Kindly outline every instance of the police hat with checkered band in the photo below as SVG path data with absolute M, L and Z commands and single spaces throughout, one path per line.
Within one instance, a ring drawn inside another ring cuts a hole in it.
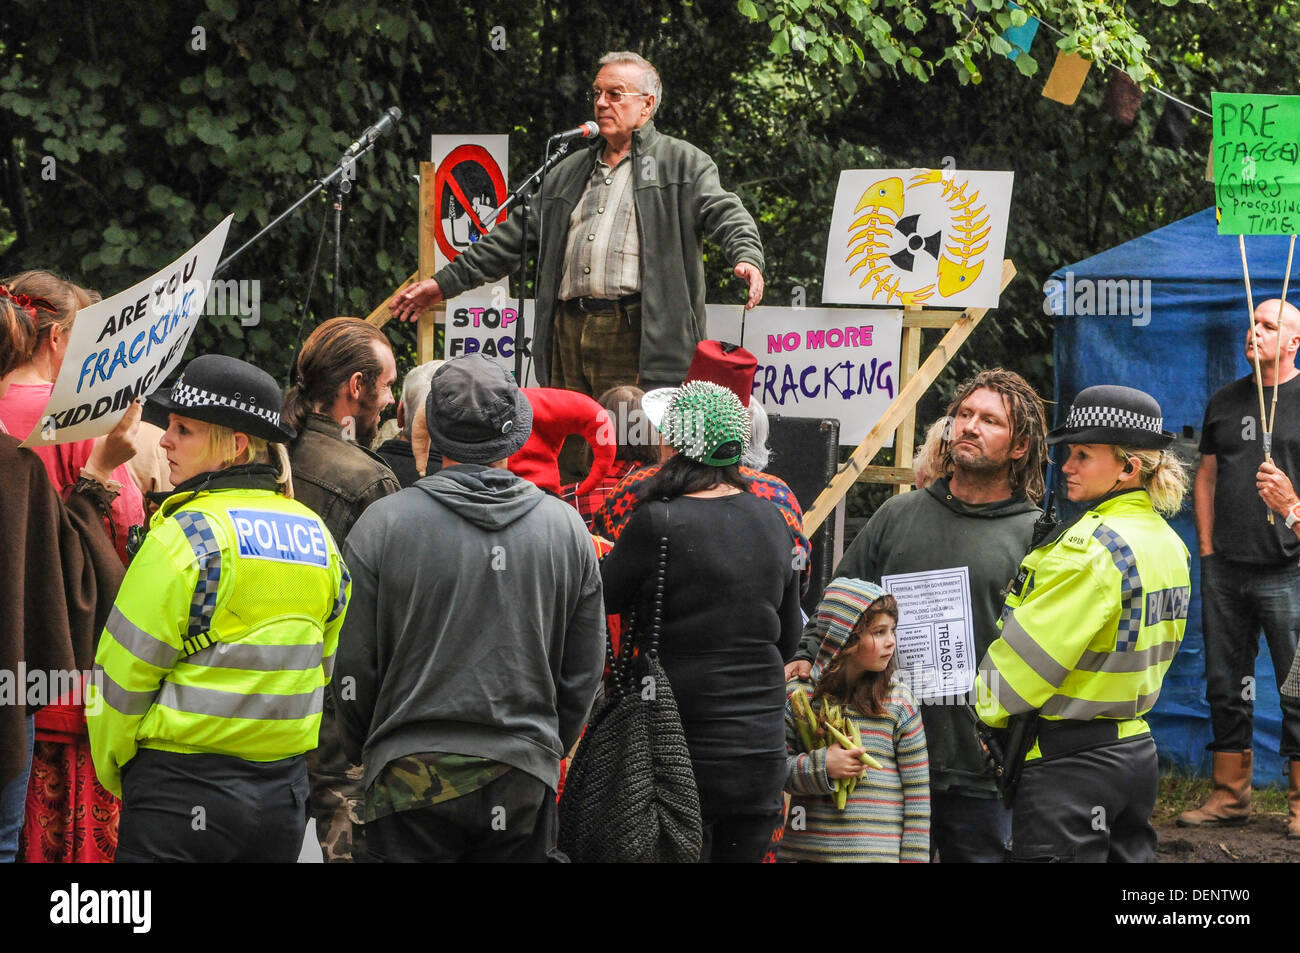
M 281 421 L 282 394 L 274 379 L 266 372 L 241 360 L 223 355 L 202 355 L 192 360 L 175 382 L 169 394 L 154 394 L 148 401 L 168 413 L 197 419 L 270 441 L 282 443 L 296 438 L 296 430 Z
M 1047 440 L 1048 444 L 1111 444 L 1132 449 L 1165 449 L 1174 441 L 1174 433 L 1164 430 L 1161 407 L 1153 397 L 1138 389 L 1117 385 L 1098 385 L 1087 388 L 1078 394 L 1071 406 L 1064 424 L 1049 433 Z

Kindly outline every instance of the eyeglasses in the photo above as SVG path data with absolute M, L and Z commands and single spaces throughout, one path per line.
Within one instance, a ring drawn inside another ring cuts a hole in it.
M 629 92 L 617 90 L 602 90 L 593 88 L 589 92 L 589 100 L 593 105 L 598 102 L 603 95 L 609 103 L 617 105 L 625 98 L 645 97 L 652 94 L 640 92 Z

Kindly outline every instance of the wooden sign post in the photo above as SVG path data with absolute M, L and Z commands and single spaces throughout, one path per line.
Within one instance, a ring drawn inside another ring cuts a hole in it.
M 903 478 L 911 482 L 911 467 L 875 468 L 867 466 L 891 433 L 909 419 L 913 424 L 907 428 L 909 436 L 914 430 L 915 408 L 921 397 L 959 350 L 990 308 L 982 307 L 966 309 L 953 321 L 942 339 L 917 370 L 905 379 L 900 375 L 901 389 L 884 415 L 853 452 L 830 483 L 804 515 L 804 533 L 810 537 L 817 530 L 860 477 L 876 482 L 901 483 Z M 904 313 L 904 335 L 910 330 L 916 336 L 912 345 L 919 357 L 919 336 L 923 327 L 943 327 L 946 316 L 934 313 Z M 999 290 L 1004 291 L 1017 271 L 1010 259 L 1004 259 Z M 907 367 L 909 339 L 904 336 L 904 366 Z M 902 460 L 901 439 L 896 438 L 895 446 L 900 449 L 895 461 Z M 907 456 L 911 457 L 911 441 L 907 439 Z
M 418 270 L 396 288 L 365 318 L 369 323 L 382 328 L 392 317 L 388 304 L 392 297 L 415 282 L 428 279 L 439 269 L 439 259 L 435 231 L 437 223 L 437 210 L 434 200 L 434 183 L 436 168 L 432 162 L 420 162 L 418 237 Z M 417 323 L 417 361 L 422 364 L 435 358 L 435 325 L 445 322 L 445 304 L 441 303 L 421 313 Z

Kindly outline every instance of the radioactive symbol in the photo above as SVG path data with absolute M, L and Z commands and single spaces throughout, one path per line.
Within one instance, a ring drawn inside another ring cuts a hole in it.
M 904 247 L 889 256 L 890 260 L 901 269 L 910 272 L 914 270 L 916 254 L 923 250 L 933 259 L 937 260 L 941 250 L 942 231 L 937 231 L 927 236 L 920 235 L 918 227 L 920 215 L 914 214 L 900 219 L 894 227 L 896 232 L 903 236 L 905 241 Z

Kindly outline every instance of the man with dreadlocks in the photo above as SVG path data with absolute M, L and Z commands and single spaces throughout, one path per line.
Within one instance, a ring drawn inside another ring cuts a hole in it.
M 981 658 L 998 635 L 996 626 L 1005 590 L 1029 548 L 1044 489 L 1046 431 L 1043 403 L 1027 382 L 1015 373 L 998 368 L 982 372 L 962 384 L 948 409 L 949 428 L 939 448 L 940 476 L 922 490 L 889 498 L 875 513 L 845 553 L 833 575 L 877 581 L 886 575 L 965 567 L 969 572 L 975 658 Z M 1004 862 L 1009 848 L 1012 817 L 999 801 L 996 784 L 965 707 L 971 699 L 960 696 L 922 705 L 922 716 L 929 745 L 932 825 L 931 848 L 943 862 Z M 786 668 L 787 677 L 807 678 L 822 639 L 811 620 L 798 652 Z

